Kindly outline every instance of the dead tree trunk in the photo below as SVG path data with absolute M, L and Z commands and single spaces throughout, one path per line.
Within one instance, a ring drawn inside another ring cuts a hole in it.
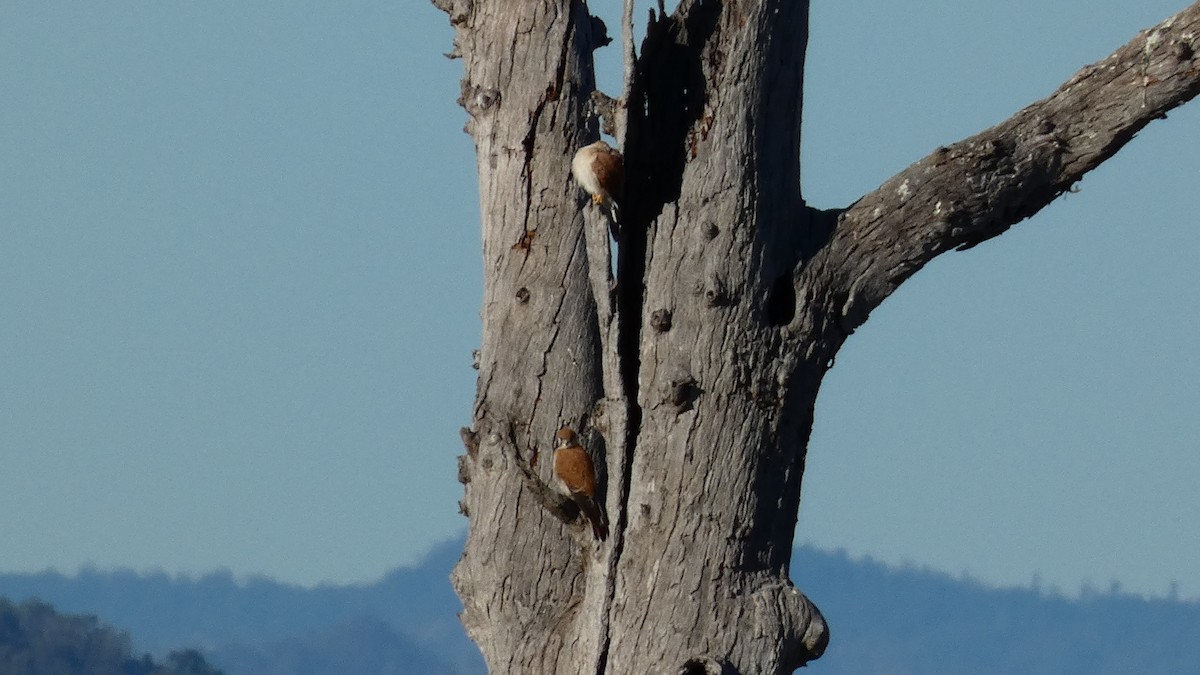
M 582 0 L 434 0 L 456 27 L 455 54 L 466 62 L 461 98 L 476 145 L 483 230 L 485 285 L 478 390 L 460 469 L 470 526 L 466 551 L 452 578 L 465 607 L 462 619 L 493 673 L 787 673 L 821 654 L 829 635 L 820 613 L 789 581 L 788 568 L 813 408 L 819 385 L 843 341 L 897 286 L 939 253 L 976 245 L 1040 210 L 1133 137 L 1139 129 L 1200 92 L 1200 2 L 1152 29 L 999 126 L 937 150 L 845 209 L 820 212 L 805 205 L 799 190 L 800 109 L 808 3 L 785 0 L 684 0 L 670 17 L 654 11 L 638 58 L 631 51 L 632 0 L 625 2 L 626 83 L 621 101 L 600 105 L 625 152 L 627 175 L 615 282 L 610 275 L 607 224 L 569 177 L 572 154 L 597 137 L 591 52 L 607 43 L 606 30 Z M 557 428 L 572 425 L 595 457 L 612 536 L 599 544 L 571 504 L 551 489 L 548 457 Z

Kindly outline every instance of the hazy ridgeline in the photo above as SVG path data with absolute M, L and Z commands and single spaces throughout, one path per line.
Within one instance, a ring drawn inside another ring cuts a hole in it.
M 228 675 L 325 675 L 482 674 L 482 661 L 457 622 L 458 603 L 446 579 L 463 545 L 455 540 L 437 548 L 417 567 L 395 569 L 373 584 L 303 588 L 261 579 L 238 580 L 225 571 L 195 579 L 156 573 L 84 570 L 70 578 L 54 572 L 0 575 L 0 595 L 19 603 L 32 597 L 53 604 L 60 614 L 86 613 L 129 634 L 132 646 L 114 630 L 108 658 L 147 651 L 170 667 L 171 652 L 193 648 Z M 814 675 L 888 672 L 934 675 L 964 673 L 1087 675 L 1110 673 L 1189 673 L 1200 658 L 1200 603 L 1167 598 L 1148 599 L 1120 592 L 1115 586 L 1105 592 L 1083 589 L 1077 599 L 1036 588 L 998 589 L 930 570 L 894 567 L 803 546 L 795 551 L 792 573 L 799 586 L 816 601 L 831 625 L 833 638 L 826 655 L 808 668 Z M 186 671 L 144 671 L 167 674 Z

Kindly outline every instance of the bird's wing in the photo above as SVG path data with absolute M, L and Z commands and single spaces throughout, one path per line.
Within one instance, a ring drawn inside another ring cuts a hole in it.
M 562 481 L 574 491 L 591 496 L 595 494 L 595 474 L 591 459 L 586 450 L 581 446 L 577 445 L 557 450 L 555 458 L 555 470 Z
M 611 148 L 595 153 L 592 159 L 591 166 L 592 171 L 598 178 L 601 185 L 610 196 L 616 198 L 620 196 L 624 179 L 623 162 L 621 155 Z

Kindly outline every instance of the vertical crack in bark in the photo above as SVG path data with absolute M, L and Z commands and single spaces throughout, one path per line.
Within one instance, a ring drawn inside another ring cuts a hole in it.
M 522 142 L 522 146 L 524 153 L 524 159 L 521 174 L 521 178 L 524 183 L 525 200 L 522 224 L 523 236 L 528 236 L 530 219 L 533 212 L 533 164 L 540 119 L 549 100 L 549 95 L 543 95 L 530 115 L 528 131 Z M 528 250 L 524 259 L 528 260 Z
M 631 470 L 636 443 L 641 424 L 641 410 L 638 400 L 638 373 L 640 369 L 641 319 L 644 289 L 643 284 L 645 264 L 645 226 L 634 225 L 634 210 L 626 208 L 624 219 L 618 233 L 618 248 L 616 282 L 616 312 L 609 320 L 616 322 L 616 351 L 617 375 L 622 390 L 619 394 L 624 404 L 624 436 L 621 440 L 622 455 L 619 486 L 609 485 L 609 489 L 617 488 L 617 507 L 613 524 L 613 548 L 608 566 L 609 572 L 605 614 L 611 610 L 616 592 L 615 574 L 624 550 L 625 532 L 628 521 L 628 502 L 631 486 Z M 597 662 L 597 675 L 607 673 L 611 640 L 610 617 L 606 615 L 602 620 L 603 636 Z M 601 326 L 601 332 L 607 331 L 607 327 Z M 606 391 L 606 396 L 611 398 L 611 393 Z
M 533 210 L 533 165 L 536 143 L 539 133 L 540 122 L 548 104 L 559 100 L 563 89 L 572 41 L 577 34 L 575 23 L 576 3 L 572 2 L 569 6 L 570 15 L 567 28 L 564 32 L 554 77 L 539 99 L 535 108 L 530 114 L 528 131 L 522 142 L 524 153 L 522 177 L 525 182 L 525 211 L 522 224 L 523 230 L 526 234 L 530 231 L 529 224 Z
M 568 295 L 567 288 L 567 278 L 576 265 L 576 257 L 579 250 L 579 243 L 577 242 L 568 263 L 564 268 L 560 283 L 561 295 L 550 323 L 551 327 L 551 336 L 542 354 L 542 363 L 537 376 L 537 387 L 527 423 L 527 430 L 532 430 L 540 402 L 545 377 L 549 370 L 548 362 L 561 331 L 559 320 Z
M 643 182 L 630 177 L 631 157 L 635 162 L 642 152 L 636 144 L 636 131 L 631 142 L 630 118 L 643 116 L 643 85 L 633 44 L 633 0 L 624 0 L 622 13 L 623 109 L 617 113 L 616 136 L 625 154 L 626 179 L 623 223 L 616 233 L 618 253 L 616 263 L 616 357 L 625 409 L 620 478 L 617 494 L 613 544 L 609 567 L 607 610 L 611 612 L 616 592 L 616 572 L 620 566 L 624 551 L 629 515 L 633 460 L 642 423 L 642 411 L 639 399 L 638 377 L 641 366 L 642 317 L 645 291 L 644 286 L 648 229 L 638 198 Z M 598 675 L 608 672 L 611 643 L 611 615 L 603 620 L 604 633 L 597 662 Z

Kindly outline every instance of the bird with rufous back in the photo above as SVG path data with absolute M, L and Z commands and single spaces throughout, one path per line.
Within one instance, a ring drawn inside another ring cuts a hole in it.
M 622 197 L 624 178 L 623 156 L 601 139 L 578 150 L 572 161 L 572 173 L 576 180 L 591 196 L 593 203 L 606 210 L 614 226 L 618 223 L 620 215 L 618 203 Z
M 594 464 L 587 450 L 579 442 L 576 432 L 569 427 L 564 426 L 556 434 L 556 445 L 553 458 L 553 471 L 560 491 L 574 502 L 589 522 L 595 539 L 601 541 L 606 540 L 608 529 L 603 514 L 596 500 L 596 481 Z

